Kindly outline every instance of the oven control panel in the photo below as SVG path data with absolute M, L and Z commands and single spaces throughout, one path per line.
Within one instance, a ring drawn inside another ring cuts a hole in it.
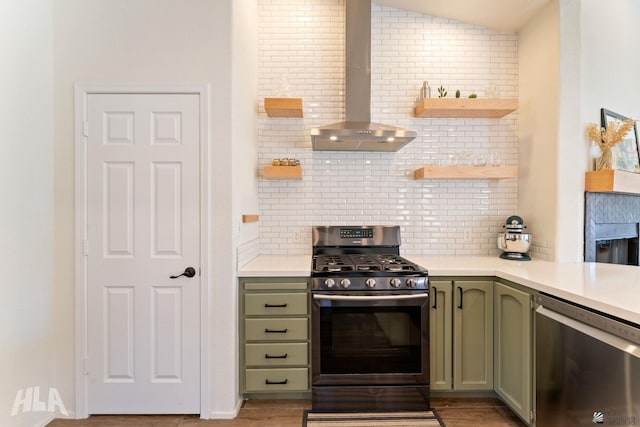
M 373 229 L 369 228 L 340 228 L 340 238 L 347 239 L 354 239 L 373 238 Z

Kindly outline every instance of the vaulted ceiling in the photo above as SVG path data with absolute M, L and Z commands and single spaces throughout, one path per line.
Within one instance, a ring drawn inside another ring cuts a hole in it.
M 547 3 L 552 0 L 373 0 L 379 4 L 400 9 L 404 9 L 421 13 L 485 27 L 505 32 L 517 32 Z

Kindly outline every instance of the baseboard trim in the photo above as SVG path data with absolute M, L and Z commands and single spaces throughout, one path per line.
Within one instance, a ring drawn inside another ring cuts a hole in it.
M 241 408 L 243 403 L 243 399 L 239 399 L 237 403 L 236 407 L 234 411 L 211 411 L 209 415 L 209 419 L 232 419 L 236 418 Z
M 39 427 L 44 427 L 55 419 L 60 414 L 54 413 L 47 413 L 47 414 L 44 420 L 35 424 Z M 63 417 L 66 418 L 68 417 Z

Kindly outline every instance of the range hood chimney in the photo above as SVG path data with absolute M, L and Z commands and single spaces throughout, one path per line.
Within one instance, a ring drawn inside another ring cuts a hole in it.
M 397 151 L 417 136 L 417 132 L 393 126 L 371 122 L 371 0 L 345 0 L 345 110 L 346 114 L 345 121 L 329 125 L 311 129 L 312 149 L 318 151 L 366 151 L 389 152 Z

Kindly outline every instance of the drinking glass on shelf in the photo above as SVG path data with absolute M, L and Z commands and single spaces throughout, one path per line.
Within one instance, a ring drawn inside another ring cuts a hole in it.
M 473 159 L 473 166 L 479 167 L 487 165 L 486 164 L 486 159 L 484 155 L 482 154 L 477 154 Z
M 497 85 L 493 84 L 489 84 L 486 89 L 485 92 L 485 96 L 488 98 L 498 98 L 499 94 Z
M 460 156 L 460 163 L 459 161 L 460 166 L 471 166 L 473 163 L 473 156 L 471 152 L 469 151 L 464 151 Z
M 499 166 L 502 164 L 502 160 L 499 154 L 497 153 L 491 153 L 490 156 L 489 162 L 491 165 L 492 166 Z

